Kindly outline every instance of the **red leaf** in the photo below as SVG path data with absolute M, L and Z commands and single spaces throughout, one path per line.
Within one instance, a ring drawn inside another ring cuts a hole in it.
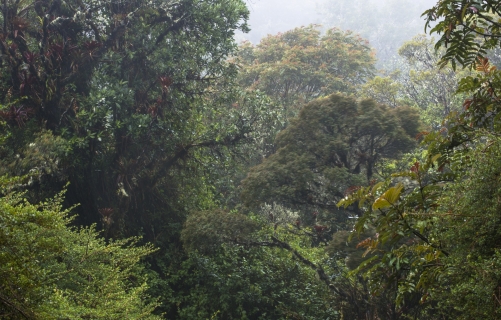
M 419 162 L 415 162 L 413 166 L 410 169 L 411 172 L 418 173 L 419 169 Z

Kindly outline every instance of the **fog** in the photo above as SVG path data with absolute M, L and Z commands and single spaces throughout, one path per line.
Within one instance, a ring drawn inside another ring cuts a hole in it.
M 237 41 L 248 40 L 255 44 L 268 34 L 274 34 L 312 23 L 321 25 L 325 28 L 338 27 L 347 30 L 352 30 L 369 40 L 370 44 L 376 51 L 380 66 L 387 66 L 397 54 L 398 49 L 403 43 L 416 35 L 424 32 L 425 21 L 421 14 L 435 4 L 436 0 L 424 0 L 418 1 L 410 0 L 279 0 L 246 0 L 250 13 L 249 25 L 251 29 L 250 34 L 237 34 Z
M 239 35 L 239 40 L 248 40 L 254 43 L 258 43 L 260 39 L 269 34 L 275 34 L 279 32 L 283 32 L 303 25 L 307 25 L 313 23 L 322 23 L 322 15 L 321 13 L 322 7 L 326 2 L 326 0 L 246 0 L 250 13 L 250 17 L 249 24 L 251 29 L 250 33 L 243 35 Z

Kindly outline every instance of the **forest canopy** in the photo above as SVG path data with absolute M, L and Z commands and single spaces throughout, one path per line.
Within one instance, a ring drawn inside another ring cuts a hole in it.
M 326 209 L 343 197 L 345 191 L 350 187 L 366 183 L 372 179 L 377 162 L 385 158 L 395 158 L 403 152 L 410 151 L 414 145 L 414 137 L 419 131 L 419 116 L 412 108 L 403 107 L 391 109 L 367 99 L 360 102 L 337 94 L 310 102 L 302 108 L 297 118 L 292 119 L 290 125 L 278 134 L 276 140 L 277 152 L 267 158 L 260 164 L 250 169 L 248 176 L 242 182 L 242 200 L 248 205 L 275 202 L 292 207 L 307 205 Z
M 258 43 L 235 43 L 235 32 L 248 32 L 249 11 L 243 0 L 4 0 L 0 6 L 0 319 L 261 319 L 499 319 L 501 311 L 501 243 L 499 203 L 501 168 L 499 38 L 499 4 L 494 1 L 469 1 L 441 0 L 423 14 L 423 26 L 438 38 L 407 34 L 420 18 L 404 19 L 415 7 L 402 8 L 402 16 L 390 16 L 386 31 L 402 30 L 385 52 L 392 69 L 378 70 L 373 44 L 351 31 L 312 24 L 265 37 Z M 329 9 L 332 17 L 343 14 L 343 26 L 359 23 L 371 39 L 382 39 L 376 16 L 395 2 L 371 3 L 372 16 L 362 21 L 348 20 L 361 14 L 351 3 L 339 2 Z
M 330 29 L 323 33 L 319 30 L 320 26 L 310 25 L 291 30 L 277 35 L 269 35 L 261 40 L 259 44 L 253 45 L 249 42 L 243 43 L 239 48 L 237 60 L 240 65 L 239 82 L 241 86 L 263 91 L 277 102 L 284 110 L 286 116 L 291 117 L 296 115 L 302 105 L 316 98 L 334 93 L 354 94 L 356 86 L 362 84 L 373 75 L 375 62 L 374 53 L 366 40 L 351 32 L 335 28 Z

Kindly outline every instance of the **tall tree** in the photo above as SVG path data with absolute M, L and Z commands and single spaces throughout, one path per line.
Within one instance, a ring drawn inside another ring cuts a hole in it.
M 355 87 L 363 83 L 374 73 L 374 55 L 367 42 L 355 34 L 337 29 L 329 29 L 323 34 L 319 31 L 319 26 L 310 25 L 266 37 L 256 46 L 246 42 L 241 45 L 237 58 L 241 66 L 239 81 L 242 86 L 263 91 L 278 103 L 284 110 L 285 117 L 289 118 L 296 115 L 302 105 L 316 98 L 333 93 L 342 92 L 347 94 L 355 92 Z
M 421 110 L 421 120 L 430 128 L 440 128 L 444 119 L 452 112 L 461 111 L 464 95 L 456 94 L 459 79 L 473 73 L 466 70 L 453 70 L 450 65 L 445 65 L 441 68 L 436 67 L 443 51 L 435 51 L 433 40 L 427 38 L 423 35 L 418 35 L 403 44 L 398 51 L 402 61 L 394 67 L 399 68 L 386 76 L 378 76 L 370 80 L 362 87 L 361 94 L 377 101 L 394 107 L 400 105 L 411 105 Z
M 4 121 L 3 132 L 7 137 L 2 153 L 3 167 L 20 174 L 38 172 L 39 179 L 32 184 L 34 190 L 58 190 L 68 178 L 71 183 L 67 195 L 68 203 L 81 203 L 79 209 L 81 222 L 88 224 L 102 220 L 110 235 L 133 234 L 142 229 L 148 239 L 158 239 L 158 234 L 167 235 L 166 218 L 178 223 L 189 208 L 203 206 L 211 196 L 199 174 L 203 171 L 214 172 L 212 165 L 229 156 L 226 148 L 251 138 L 250 132 L 260 115 L 251 95 L 243 96 L 231 84 L 237 68 L 226 60 L 236 47 L 233 38 L 235 29 L 246 30 L 247 9 L 240 0 L 126 1 L 55 1 L 5 1 L 3 7 L 1 44 L 3 78 L 1 100 L 3 104 L 0 115 Z M 56 160 L 40 166 L 25 160 L 41 149 L 51 153 Z M 112 215 L 112 219 L 102 215 L 105 211 Z M 46 168 L 57 164 L 58 170 Z M 39 133 L 47 129 L 45 138 Z
M 258 214 L 251 217 L 234 212 L 225 212 L 221 210 L 198 212 L 190 215 L 183 229 L 182 238 L 185 248 L 190 252 L 190 259 L 182 267 L 186 269 L 188 281 L 199 284 L 192 292 L 184 292 L 180 297 L 183 319 L 191 319 L 195 317 L 210 317 L 213 313 L 222 318 L 281 319 L 297 318 L 302 319 L 313 319 L 335 317 L 338 313 L 333 297 L 328 287 L 316 278 L 316 269 L 305 263 L 306 259 L 299 252 L 306 253 L 309 259 L 315 255 L 321 256 L 321 250 L 307 247 L 312 239 L 301 235 L 284 232 L 284 228 L 289 228 L 294 214 L 284 214 L 281 221 L 275 220 L 275 226 L 266 223 L 267 219 Z M 266 213 L 277 214 L 279 210 L 272 210 Z
M 499 216 L 496 201 L 499 190 L 498 171 L 500 141 L 497 136 L 483 130 L 471 135 L 468 143 L 446 155 L 435 154 L 434 147 L 429 147 L 429 161 L 417 162 L 405 172 L 394 173 L 393 177 L 399 177 L 400 183 L 388 181 L 366 188 L 361 188 L 341 201 L 339 205 L 347 205 L 359 200 L 364 213 L 355 226 L 359 233 L 368 226 L 374 226 L 378 235 L 367 238 L 358 244 L 369 253 L 377 253 L 359 265 L 357 270 L 365 275 L 376 294 L 383 288 L 382 283 L 397 286 L 395 298 L 397 305 L 405 312 L 409 297 L 419 293 L 422 303 L 425 307 L 418 316 L 424 319 L 466 319 L 480 315 L 485 319 L 496 319 L 501 311 L 501 305 L 498 300 L 500 275 L 496 268 L 499 263 Z M 442 143 L 446 144 L 448 139 L 440 138 L 440 134 L 434 133 L 425 138 L 432 146 L 442 139 Z M 443 157 L 449 159 L 445 164 Z
M 429 22 L 440 20 L 432 31 L 441 34 L 436 47 L 446 46 L 441 62 L 442 67 L 450 62 L 453 67 L 474 67 L 478 72 L 460 80 L 459 92 L 470 95 L 464 102 L 464 112 L 456 116 L 450 116 L 447 130 L 428 134 L 425 139 L 427 150 L 426 158 L 416 163 L 404 172 L 394 174 L 401 181 L 388 181 L 369 188 L 360 189 L 339 203 L 347 205 L 357 200 L 365 212 L 357 224 L 357 230 L 362 230 L 368 225 L 375 225 L 378 236 L 367 239 L 361 243 L 368 251 L 380 253 L 358 267 L 380 289 L 382 274 L 390 275 L 386 284 L 396 283 L 398 287 L 397 303 L 404 306 L 406 296 L 416 292 L 422 294 L 421 303 L 428 304 L 428 309 L 420 317 L 428 319 L 438 318 L 466 319 L 477 316 L 486 319 L 497 319 L 501 310 L 499 299 L 499 220 L 497 199 L 499 190 L 499 101 L 498 96 L 499 72 L 488 60 L 488 49 L 499 48 L 499 32 L 496 20 L 500 17 L 499 3 L 492 1 L 471 2 L 451 1 L 440 1 L 427 12 Z
M 292 120 L 290 125 L 277 136 L 276 143 L 279 150 L 251 169 L 246 179 L 242 183 L 242 197 L 245 203 L 254 207 L 266 202 L 276 202 L 290 207 L 307 209 L 310 213 L 316 210 L 332 210 L 336 201 L 343 197 L 345 192 L 349 187 L 368 183 L 373 177 L 375 164 L 383 158 L 393 158 L 415 146 L 413 139 L 419 128 L 418 114 L 412 109 L 403 107 L 391 109 L 369 100 L 358 102 L 352 98 L 336 95 L 315 100 L 304 106 L 297 117 Z
M 235 51 L 234 32 L 238 29 L 246 31 L 247 9 L 241 0 L 121 1 L 91 1 L 83 0 L 25 1 L 7 0 L 2 3 L 0 49 L 2 53 L 0 68 L 2 79 L 0 86 L 1 174 L 31 174 L 27 196 L 35 203 L 60 190 L 69 181 L 65 205 L 81 204 L 74 210 L 79 214 L 73 223 L 87 225 L 98 224 L 107 239 L 141 235 L 161 249 L 150 261 L 150 267 L 158 273 L 152 293 L 163 297 L 171 289 L 166 281 L 170 264 L 185 258 L 179 239 L 182 224 L 188 212 L 214 207 L 214 185 L 223 183 L 220 178 L 238 146 L 257 138 L 253 133 L 257 127 L 264 125 L 266 104 L 258 93 L 242 93 L 235 84 L 236 66 L 226 59 Z M 177 309 L 166 302 L 160 311 L 173 311 L 166 316 L 173 318 L 177 316 Z

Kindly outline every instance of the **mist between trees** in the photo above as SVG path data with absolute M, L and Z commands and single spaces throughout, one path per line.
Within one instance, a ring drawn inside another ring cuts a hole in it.
M 371 47 L 376 50 L 379 68 L 394 68 L 398 49 L 406 41 L 419 34 L 424 34 L 424 18 L 420 16 L 425 10 L 433 6 L 437 2 L 432 0 L 413 1 L 409 0 L 386 0 L 382 1 L 370 0 L 339 1 L 319 0 L 300 1 L 296 0 L 289 1 L 277 0 L 246 0 L 250 13 L 249 23 L 252 31 L 247 34 L 238 34 L 237 41 L 245 39 L 255 44 L 267 35 L 287 31 L 296 27 L 312 24 L 320 24 L 326 29 L 336 27 L 346 30 L 350 30 L 368 40 Z
M 188 0 L 5 0 L 0 6 L 0 319 L 499 319 L 501 311 L 500 118 L 500 4 L 495 1 L 296 1 Z

